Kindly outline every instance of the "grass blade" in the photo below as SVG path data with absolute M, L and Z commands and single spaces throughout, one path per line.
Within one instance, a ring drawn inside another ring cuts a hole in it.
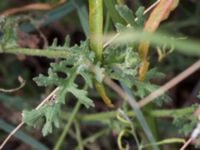
M 121 82 L 121 84 L 128 97 L 127 100 L 130 105 L 135 113 L 136 116 L 138 120 L 146 135 L 148 139 L 151 143 L 156 143 L 156 142 L 148 125 L 143 114 L 140 109 L 139 106 L 133 96 L 130 90 L 126 85 Z M 159 150 L 158 146 L 156 145 L 152 145 L 154 150 Z
M 78 3 L 74 0 L 72 0 L 72 3 L 76 9 L 76 10 L 78 14 L 81 25 L 86 36 L 89 37 L 89 29 L 88 14 L 87 9 L 85 4 L 83 5 L 79 3 Z
M 35 149 L 42 150 L 48 150 L 50 149 L 46 147 L 46 146 L 39 142 L 35 139 L 31 137 L 25 133 L 21 131 L 17 131 L 15 135 L 14 136 L 18 138 L 24 142 L 25 143 L 29 145 Z M 5 132 L 10 133 L 15 127 L 7 123 L 1 119 L 0 120 L 0 129 L 4 130 Z
M 39 18 L 37 19 L 46 18 L 48 19 L 45 19 L 45 21 L 41 23 L 41 26 L 45 26 L 54 22 L 58 20 L 68 14 L 74 10 L 75 10 L 75 8 L 71 1 L 53 10 L 46 13 Z M 23 24 L 19 27 L 24 31 L 27 32 L 31 32 L 35 30 L 35 26 L 34 28 L 31 24 Z M 76 2 L 77 4 L 81 5 L 83 2 L 83 0 L 80 0 Z
M 151 33 L 139 31 L 135 31 L 133 32 L 129 31 L 129 32 L 120 33 L 120 36 L 119 36 L 113 40 L 113 43 L 118 44 L 125 44 L 129 43 L 138 42 L 142 40 L 147 41 L 148 41 L 154 46 L 160 46 L 164 45 L 173 46 L 175 50 L 179 52 L 184 54 L 196 56 L 200 56 L 200 42 L 196 40 L 188 39 L 181 40 L 172 35 L 171 35 L 164 33 Z M 116 35 L 108 35 L 103 37 L 105 37 L 105 42 L 109 40 L 115 36 Z M 173 36 L 174 38 L 172 38 Z

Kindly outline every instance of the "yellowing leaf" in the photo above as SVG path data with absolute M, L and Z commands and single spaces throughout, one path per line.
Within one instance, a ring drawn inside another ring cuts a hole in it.
M 177 7 L 179 0 L 161 0 L 160 2 L 154 9 L 150 15 L 150 16 L 145 24 L 144 31 L 153 32 L 157 29 L 161 22 L 162 21 L 167 19 L 171 11 L 172 11 Z
M 101 84 L 97 82 L 95 82 L 95 86 L 98 93 L 101 97 L 104 102 L 108 107 L 113 108 L 114 106 L 111 101 L 109 97 L 108 97 L 104 87 L 103 84 Z
M 160 0 L 159 4 L 156 6 L 150 15 L 150 16 L 145 24 L 143 31 L 149 32 L 153 32 L 157 29 L 161 22 L 162 21 L 167 19 L 171 11 L 173 11 L 177 6 L 179 2 L 179 0 Z M 139 70 L 139 78 L 140 80 L 144 80 L 146 72 L 148 71 L 148 63 L 149 65 L 148 58 L 148 52 L 150 43 L 147 41 L 142 41 L 139 46 L 139 50 L 140 56 L 142 60 L 142 64 Z

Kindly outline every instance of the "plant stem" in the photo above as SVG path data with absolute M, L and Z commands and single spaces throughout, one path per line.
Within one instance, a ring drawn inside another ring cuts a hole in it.
M 72 123 L 73 122 L 76 115 L 81 105 L 82 104 L 78 101 L 71 115 L 70 116 L 70 117 L 67 124 L 66 125 L 64 129 L 57 142 L 56 143 L 56 144 L 53 149 L 54 150 L 60 150 L 61 148 L 62 142 L 63 144 L 64 139 L 66 136 L 69 130 Z
M 74 125 L 75 123 L 76 137 L 78 144 L 78 146 L 79 150 L 84 150 L 82 138 L 81 136 L 80 125 L 78 121 L 75 121 Z
M 102 37 L 103 33 L 103 1 L 101 0 L 89 0 L 89 21 L 90 39 L 90 45 L 91 49 L 95 52 L 96 56 L 99 61 L 102 61 L 103 47 Z
M 97 58 L 97 62 L 98 61 L 102 62 L 103 56 L 103 43 L 102 39 L 103 35 L 103 1 L 101 0 L 89 0 L 89 20 L 90 38 L 90 46 L 93 52 L 94 51 L 95 53 Z M 97 91 L 106 105 L 111 108 L 114 107 L 110 99 L 107 95 L 106 91 L 103 85 L 104 84 L 99 83 L 95 79 L 94 83 Z
M 111 99 L 109 98 L 103 85 L 103 84 L 97 82 L 99 81 L 95 81 L 95 87 L 97 91 L 106 105 L 110 108 L 113 108 L 114 106 L 112 103 Z
M 83 145 L 87 146 L 88 143 L 94 141 L 95 141 L 100 137 L 107 134 L 109 131 L 109 129 L 104 129 L 100 131 L 96 133 L 95 133 L 89 137 L 88 137 L 82 141 Z M 78 150 L 78 146 L 77 148 L 74 149 L 77 150 Z
M 32 56 L 36 56 L 52 58 L 64 58 L 68 56 L 69 54 L 67 50 L 55 50 L 41 49 L 43 50 L 39 49 L 33 49 L 25 48 L 21 48 L 15 47 L 17 48 L 7 48 L 1 51 L 0 50 L 0 54 L 3 53 L 18 54 L 22 54 Z
M 100 121 L 102 122 L 110 119 L 116 117 L 117 113 L 117 111 L 112 111 L 108 112 L 104 112 L 91 114 L 78 114 L 77 117 L 82 121 Z M 194 109 L 190 107 L 186 107 L 186 108 L 177 109 L 163 110 L 152 110 L 148 112 L 148 115 L 156 117 L 173 117 L 173 115 L 177 115 L 191 113 L 195 110 Z M 129 117 L 133 117 L 135 116 L 135 112 L 131 111 L 126 112 L 126 113 Z M 68 118 L 69 114 L 65 112 L 63 112 L 61 117 L 66 120 Z M 144 113 L 145 115 L 145 112 Z
M 156 139 L 154 140 L 158 140 L 159 138 L 158 130 L 157 125 L 157 123 L 155 117 L 147 114 L 145 116 L 146 121 L 147 121 L 152 133 L 154 138 Z M 155 109 L 155 104 L 151 103 L 152 104 L 147 105 L 143 110 L 147 112 L 151 111 L 151 110 Z

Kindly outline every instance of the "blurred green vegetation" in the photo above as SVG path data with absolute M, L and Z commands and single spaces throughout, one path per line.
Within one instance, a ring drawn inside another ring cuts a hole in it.
M 4 93 L 0 92 L 0 141 L 3 141 L 13 127 L 19 123 L 21 119 L 20 112 L 25 109 L 29 110 L 35 107 L 55 86 L 45 87 L 38 87 L 32 79 L 41 73 L 47 75 L 49 64 L 55 60 L 41 57 L 26 56 L 22 54 L 16 55 L 0 53 L 0 88 L 10 89 L 18 86 L 19 84 L 17 79 L 19 75 L 26 81 L 26 85 L 20 90 L 13 93 Z M 119 132 L 126 129 L 136 132 L 136 136 L 140 136 L 146 143 L 147 139 L 140 125 L 133 115 L 131 110 L 127 103 L 119 100 L 121 99 L 108 88 L 105 89 L 113 100 L 115 104 L 124 110 L 126 119 L 127 115 L 131 121 L 131 125 L 117 119 L 117 110 L 111 111 L 103 104 L 94 89 L 90 89 L 89 96 L 95 100 L 95 108 L 87 109 L 81 106 L 74 123 L 69 130 L 62 147 L 64 149 L 118 149 L 117 136 Z M 50 45 L 56 37 L 58 40 L 58 44 L 62 45 L 65 40 L 65 36 L 69 35 L 71 39 L 70 45 L 79 44 L 81 40 L 85 40 L 89 36 L 88 17 L 88 1 L 84 0 L 71 0 L 52 10 L 39 12 L 39 11 L 26 12 L 15 16 L 22 17 L 27 16 L 33 18 L 36 24 L 32 25 L 29 21 L 25 21 L 20 24 L 20 28 L 23 33 L 19 32 L 19 39 L 23 47 L 27 48 L 43 48 L 44 40 L 40 34 L 42 32 Z M 173 114 L 162 112 L 162 109 L 166 110 L 181 109 L 181 114 L 190 116 L 196 107 L 187 108 L 186 106 L 190 106 L 199 101 L 195 98 L 191 99 L 193 92 L 200 89 L 198 85 L 199 79 L 199 71 L 191 77 L 185 80 L 182 85 L 172 89 L 169 93 L 173 100 L 163 105 L 155 108 L 161 110 L 160 112 L 152 111 L 158 127 L 159 141 L 169 137 L 180 137 L 177 127 L 172 124 L 172 119 L 164 118 L 171 116 L 173 119 Z M 178 37 L 183 41 L 189 39 L 193 39 L 200 40 L 200 1 L 188 0 L 182 0 L 176 10 L 171 14 L 169 19 L 163 22 L 159 28 L 160 33 L 166 32 L 174 36 Z M 55 130 L 52 134 L 45 137 L 41 135 L 40 130 L 31 128 L 26 126 L 22 129 L 25 131 L 15 135 L 21 140 L 15 139 L 11 140 L 5 149 L 19 149 L 24 146 L 27 149 L 52 149 L 56 144 L 58 138 L 65 128 L 75 106 L 74 96 L 70 95 L 66 99 L 68 100 L 64 106 L 61 116 L 60 128 Z M 163 79 L 151 78 L 152 82 L 156 84 L 161 85 L 192 64 L 200 57 L 196 55 L 189 55 L 174 51 L 167 56 L 163 61 L 159 62 L 156 48 L 152 47 L 149 55 L 151 63 L 151 67 L 157 67 L 158 70 L 167 76 Z M 112 33 L 116 31 L 115 24 L 118 22 L 125 24 L 123 20 L 113 5 L 119 3 L 127 4 L 135 13 L 139 6 L 149 7 L 155 0 L 148 1 L 134 0 L 136 1 L 126 0 L 109 0 L 104 2 L 104 25 L 106 33 Z M 6 1 L 0 1 L 0 13 L 10 8 L 22 6 L 26 4 L 37 2 L 55 3 L 59 0 L 53 0 L 49 1 L 45 0 L 30 1 L 16 0 L 10 0 Z M 130 149 L 136 149 L 136 142 L 133 138 L 134 134 L 124 134 L 122 140 L 123 147 L 129 142 Z M 178 149 L 179 144 L 173 144 L 170 146 L 163 146 L 167 149 Z M 39 31 L 34 27 L 38 25 Z M 82 80 L 77 81 L 80 85 Z M 149 114 L 144 111 L 143 115 Z M 145 14 L 144 19 L 149 16 Z M 136 127 L 139 130 L 133 131 Z M 59 62 L 59 58 L 54 61 Z M 181 117 L 179 119 L 185 123 Z M 190 149 L 194 149 L 191 145 Z M 187 52 L 190 53 L 190 48 Z

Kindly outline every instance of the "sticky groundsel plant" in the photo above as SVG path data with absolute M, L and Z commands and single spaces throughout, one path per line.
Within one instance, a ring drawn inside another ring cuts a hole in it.
M 105 104 L 105 107 L 114 108 L 119 107 L 114 105 L 112 99 L 109 98 L 103 82 L 106 76 L 113 80 L 122 84 L 126 92 L 126 86 L 130 89 L 132 95 L 137 99 L 141 99 L 155 90 L 160 87 L 151 83 L 150 80 L 155 77 L 162 78 L 164 75 L 155 68 L 148 70 L 149 62 L 148 53 L 149 41 L 144 40 L 139 43 L 135 42 L 123 44 L 103 44 L 103 0 L 89 0 L 89 25 L 90 37 L 78 45 L 70 46 L 70 39 L 67 35 L 64 45 L 58 45 L 56 38 L 53 43 L 43 50 L 34 50 L 18 47 L 17 42 L 17 32 L 18 26 L 23 20 L 22 18 L 0 17 L 0 53 L 21 53 L 36 56 L 45 56 L 51 58 L 60 58 L 60 60 L 50 64 L 48 71 L 48 75 L 41 74 L 33 79 L 39 86 L 52 86 L 56 87 L 55 92 L 43 103 L 37 109 L 29 110 L 24 110 L 22 114 L 23 118 L 23 122 L 31 126 L 36 127 L 42 124 L 42 132 L 44 136 L 53 132 L 54 127 L 59 128 L 59 119 L 66 100 L 66 97 L 70 92 L 78 101 L 76 112 L 82 103 L 86 108 L 95 107 L 94 102 L 88 95 L 88 90 L 94 87 Z M 145 8 L 141 7 L 134 13 L 125 5 L 121 5 L 111 6 L 113 12 L 116 16 L 111 16 L 119 36 L 125 32 L 133 32 L 143 29 L 152 32 L 158 27 L 161 21 L 167 18 L 167 15 L 161 15 L 160 12 L 169 14 L 178 5 L 178 1 L 166 1 L 161 1 L 154 10 L 147 22 L 144 14 Z M 126 103 L 117 113 L 117 120 L 109 122 L 110 127 L 116 130 L 119 135 L 117 143 L 120 149 L 129 149 L 127 144 L 125 148 L 122 143 L 123 137 L 132 135 L 137 144 L 139 150 L 148 147 L 155 149 L 159 149 L 158 145 L 180 142 L 185 142 L 181 139 L 170 139 L 161 141 L 156 144 L 156 136 L 155 121 L 153 117 L 148 115 L 144 116 L 140 109 L 136 111 L 135 115 L 140 114 L 140 117 L 144 117 L 148 122 L 151 136 L 147 134 L 145 138 L 141 139 L 144 133 L 137 133 L 137 128 L 141 130 L 147 129 L 145 119 L 141 121 L 144 124 L 139 127 L 139 122 L 136 126 L 131 122 L 136 119 L 134 116 L 130 117 L 129 112 L 129 108 Z M 188 134 L 192 131 L 198 120 L 182 117 L 185 115 L 191 116 L 196 107 L 186 111 L 177 112 L 173 114 L 174 121 L 179 127 L 181 122 L 189 122 L 185 127 L 180 127 L 183 132 Z M 169 102 L 170 98 L 165 94 L 155 100 L 153 105 L 144 109 L 145 113 L 153 110 L 155 104 L 161 106 L 163 102 Z M 84 86 L 82 89 L 75 81 L 80 75 L 84 80 Z M 59 149 L 63 140 L 63 135 L 54 148 Z M 164 58 L 164 52 L 160 48 L 159 56 Z M 112 1 L 105 2 L 107 7 L 116 1 Z M 150 141 L 150 145 L 149 143 L 144 141 Z M 62 72 L 63 76 L 59 75 Z M 69 127 L 67 126 L 66 133 Z

